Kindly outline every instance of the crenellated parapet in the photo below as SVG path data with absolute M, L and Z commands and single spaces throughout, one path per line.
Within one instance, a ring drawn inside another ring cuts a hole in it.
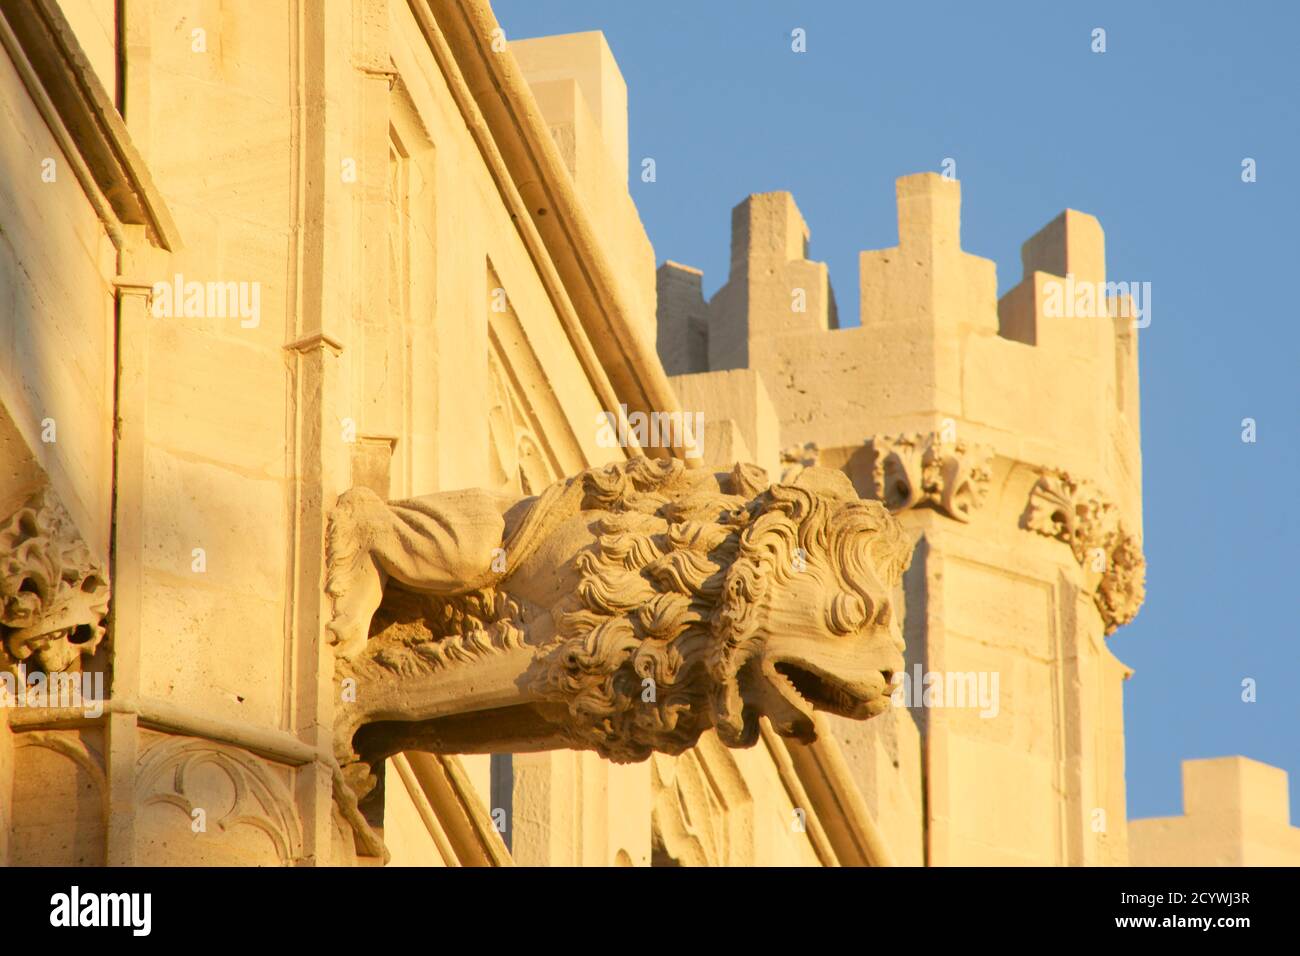
M 781 447 L 817 444 L 822 462 L 846 468 L 863 494 L 874 494 L 895 510 L 922 507 L 966 523 L 985 501 L 993 457 L 1036 474 L 1047 467 L 1085 476 L 1105 491 L 1132 542 L 1125 552 L 1140 553 L 1141 503 L 1136 337 L 1151 318 L 1150 283 L 1107 281 L 1103 229 L 1093 216 L 1067 209 L 1024 243 L 1021 256 L 1024 278 L 999 300 L 995 263 L 962 250 L 960 231 L 961 184 L 934 173 L 905 176 L 897 181 L 898 245 L 860 254 L 861 325 L 840 329 L 825 264 L 807 260 L 809 229 L 788 192 L 753 194 L 733 209 L 730 275 L 726 284 L 706 303 L 698 270 L 667 261 L 660 270 L 660 351 L 677 371 L 708 372 L 744 367 L 759 373 L 775 407 Z M 1107 623 L 1129 619 L 1132 608 L 1119 600 Z

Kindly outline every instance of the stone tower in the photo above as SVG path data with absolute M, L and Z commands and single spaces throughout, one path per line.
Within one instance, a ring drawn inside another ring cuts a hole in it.
M 1067 209 L 1022 246 L 1022 281 L 998 301 L 994 262 L 963 252 L 959 241 L 960 183 L 927 172 L 897 181 L 898 246 L 861 253 L 861 327 L 840 329 L 826 265 L 806 259 L 809 230 L 789 193 L 753 194 L 733 210 L 730 276 L 706 303 L 699 271 L 667 261 L 659 270 L 659 352 L 687 410 L 703 411 L 708 422 L 733 426 L 760 465 L 783 470 L 814 462 L 844 470 L 861 494 L 880 498 L 901 517 L 917 543 L 905 585 L 908 673 L 899 678 L 895 712 L 871 728 L 869 750 L 904 771 L 863 782 L 900 845 L 915 825 L 928 864 L 1122 864 L 1127 862 L 1121 682 L 1131 673 L 1107 646 L 1107 635 L 1132 618 L 1142 601 L 1141 482 L 1135 310 L 1124 284 L 1106 283 L 1103 232 L 1095 217 Z M 920 793 L 906 794 L 908 754 L 919 745 Z M 846 737 L 862 729 L 836 726 Z

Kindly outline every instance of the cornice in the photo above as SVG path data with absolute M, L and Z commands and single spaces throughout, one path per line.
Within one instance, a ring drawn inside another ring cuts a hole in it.
M 180 235 L 108 92 L 102 87 L 56 0 L 0 0 L 0 39 L 34 101 L 70 161 L 90 178 L 82 184 L 88 191 L 97 190 L 120 223 L 145 226 L 156 243 L 170 252 L 180 247 Z

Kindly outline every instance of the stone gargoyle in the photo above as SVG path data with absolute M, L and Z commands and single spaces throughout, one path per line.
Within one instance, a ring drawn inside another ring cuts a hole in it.
M 327 589 L 332 598 L 340 698 L 336 742 L 340 763 L 361 770 L 403 750 L 449 753 L 521 752 L 560 748 L 592 749 L 619 763 L 645 759 L 653 752 L 681 753 L 711 728 L 730 746 L 753 745 L 763 716 L 779 734 L 805 741 L 815 738 L 814 708 L 862 719 L 886 710 L 892 675 L 903 668 L 903 643 L 891 596 L 910 560 L 911 547 L 898 521 L 878 502 L 860 499 L 842 472 L 808 467 L 792 483 L 771 485 L 757 466 L 738 465 L 729 473 L 687 470 L 679 461 L 638 458 L 574 475 L 523 501 L 484 491 L 451 492 L 389 503 L 361 487 L 342 494 L 330 522 Z

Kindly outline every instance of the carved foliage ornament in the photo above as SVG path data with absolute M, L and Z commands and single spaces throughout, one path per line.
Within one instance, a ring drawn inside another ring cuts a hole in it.
M 987 447 L 947 438 L 938 432 L 926 434 L 916 433 L 894 437 L 876 436 L 866 441 L 873 454 L 873 482 L 875 495 L 893 512 L 916 507 L 932 507 L 955 520 L 967 522 L 983 503 L 988 493 L 992 452 Z
M 1145 562 L 1137 538 L 1126 530 L 1115 505 L 1104 498 L 1091 482 L 1075 479 L 1066 472 L 1049 470 L 1043 472 L 1031 491 L 1028 506 L 1022 520 L 1025 528 L 1065 542 L 1085 572 L 1097 575 L 1094 599 L 1109 634 L 1134 618 L 1144 599 Z
M 594 750 L 615 761 L 643 760 L 655 751 L 681 754 L 711 727 L 728 746 L 753 745 L 762 715 L 782 734 L 812 740 L 814 707 L 861 719 L 887 709 L 889 680 L 902 663 L 902 641 L 889 596 L 910 560 L 910 543 L 895 519 L 877 502 L 860 500 L 842 473 L 809 467 L 791 484 L 768 485 L 762 469 L 739 465 L 730 473 L 687 472 L 679 461 L 638 458 L 557 482 L 537 497 L 511 502 L 463 491 L 387 504 L 361 488 L 343 495 L 331 521 L 328 590 L 334 597 L 341 680 L 352 680 L 355 702 L 344 707 L 339 724 L 340 759 L 374 761 L 395 750 L 541 749 L 560 745 Z
M 93 654 L 104 638 L 109 598 L 108 578 L 79 535 L 69 515 L 48 488 L 34 496 L 0 527 L 0 668 L 14 670 L 21 661 L 50 673 L 80 669 L 82 659 Z

